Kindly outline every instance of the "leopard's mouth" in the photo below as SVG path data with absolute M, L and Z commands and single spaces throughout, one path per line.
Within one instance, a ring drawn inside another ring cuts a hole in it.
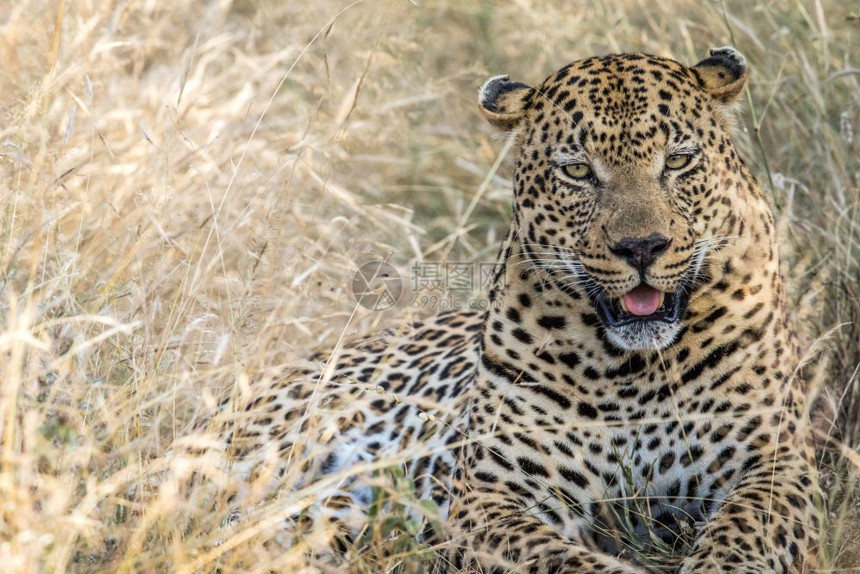
M 688 301 L 688 294 L 682 289 L 673 293 L 662 292 L 646 284 L 642 283 L 629 292 L 617 298 L 609 298 L 601 294 L 596 296 L 594 302 L 601 320 L 607 327 L 615 328 L 637 323 L 657 322 L 674 323 L 680 321 L 685 314 Z

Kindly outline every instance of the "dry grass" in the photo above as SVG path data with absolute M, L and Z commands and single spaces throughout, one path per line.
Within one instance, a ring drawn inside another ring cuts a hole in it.
M 314 348 L 391 322 L 403 309 L 374 313 L 357 310 L 348 287 L 358 262 L 387 257 L 406 272 L 414 260 L 492 260 L 509 216 L 508 171 L 492 169 L 503 146 L 476 113 L 475 88 L 489 75 L 503 73 L 533 83 L 572 58 L 613 51 L 648 51 L 693 64 L 712 46 L 733 43 L 749 58 L 754 73 L 744 122 L 748 135 L 745 153 L 778 205 L 798 324 L 804 346 L 837 326 L 824 343 L 831 364 L 821 375 L 819 428 L 839 439 L 844 452 L 822 446 L 821 461 L 833 497 L 828 552 L 834 568 L 860 565 L 858 467 L 847 458 L 860 445 L 858 183 L 860 176 L 860 71 L 857 67 L 860 10 L 837 0 L 726 2 L 615 0 L 587 2 L 324 1 L 224 0 L 22 0 L 0 6 L 0 214 L 0 562 L 5 572 L 254 570 L 267 562 L 286 572 L 323 565 L 303 552 L 272 545 L 274 525 L 290 510 L 289 501 L 266 505 L 228 528 L 220 524 L 230 504 L 181 490 L 192 469 L 225 479 L 207 460 L 168 456 L 176 445 L 207 438 L 188 431 L 194 420 L 213 412 L 219 392 L 257 366 L 288 363 Z M 376 557 L 374 546 L 348 568 L 368 572 L 403 564 L 406 570 L 422 568 L 413 539 L 396 559 Z

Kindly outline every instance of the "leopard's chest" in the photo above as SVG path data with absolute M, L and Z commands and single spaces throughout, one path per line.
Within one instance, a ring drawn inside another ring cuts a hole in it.
M 716 509 L 741 473 L 742 458 L 735 456 L 738 448 L 726 424 L 717 419 L 685 420 L 681 414 L 670 420 L 575 422 L 563 428 L 531 428 L 530 439 L 538 448 L 523 448 L 514 441 L 510 450 L 500 455 L 519 464 L 518 481 L 535 490 L 533 498 L 539 501 L 543 519 L 563 532 L 589 532 L 597 546 L 610 551 L 620 551 L 616 541 L 624 536 L 643 535 L 646 540 L 653 534 L 667 541 L 677 538 L 682 531 L 693 529 Z

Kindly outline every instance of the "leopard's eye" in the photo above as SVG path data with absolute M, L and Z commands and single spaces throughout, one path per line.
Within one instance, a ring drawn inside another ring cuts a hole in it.
M 667 157 L 665 163 L 665 167 L 672 170 L 676 170 L 681 169 L 687 166 L 691 162 L 692 155 L 688 154 L 674 154 Z
M 592 173 L 592 171 L 589 165 L 585 163 L 573 163 L 562 166 L 562 169 L 567 176 L 573 179 L 581 180 L 590 177 Z

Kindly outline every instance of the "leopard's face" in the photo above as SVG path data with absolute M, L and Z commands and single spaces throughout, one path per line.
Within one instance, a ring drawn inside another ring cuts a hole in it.
M 608 340 L 622 350 L 664 349 L 674 343 L 683 328 L 687 305 L 708 271 L 705 261 L 726 243 L 725 231 L 732 216 L 742 167 L 731 141 L 731 127 L 725 104 L 708 92 L 696 70 L 665 59 L 640 54 L 585 59 L 560 70 L 531 92 L 520 123 L 514 179 L 516 222 L 524 255 L 555 284 L 587 298 L 603 326 Z

